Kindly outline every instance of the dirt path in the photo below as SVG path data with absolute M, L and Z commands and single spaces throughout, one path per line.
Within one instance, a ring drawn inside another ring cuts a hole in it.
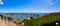
M 14 23 L 9 21 L 4 20 L 0 20 L 0 26 L 18 26 Z

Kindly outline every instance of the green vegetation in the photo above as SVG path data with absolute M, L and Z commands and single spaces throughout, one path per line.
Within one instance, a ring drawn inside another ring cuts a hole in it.
M 24 21 L 25 25 L 23 26 L 40 26 L 45 23 L 50 23 L 54 21 L 60 20 L 60 16 L 50 16 L 47 18 L 40 18 L 32 19 L 28 21 L 26 20 Z

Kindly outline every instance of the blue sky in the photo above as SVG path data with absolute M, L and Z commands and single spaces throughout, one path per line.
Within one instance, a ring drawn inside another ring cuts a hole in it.
M 0 3 L 0 13 L 45 13 L 56 12 L 60 12 L 60 0 L 3 0 L 4 4 L 1 5 Z

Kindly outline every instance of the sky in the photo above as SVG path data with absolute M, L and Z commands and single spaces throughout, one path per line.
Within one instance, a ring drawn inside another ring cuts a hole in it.
M 2 0 L 3 4 L 0 4 L 0 13 L 45 13 L 56 12 L 60 12 L 60 0 Z

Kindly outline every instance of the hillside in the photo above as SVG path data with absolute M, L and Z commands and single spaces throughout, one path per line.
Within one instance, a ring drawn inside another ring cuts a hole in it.
M 55 21 L 59 21 L 60 19 L 60 13 L 49 13 L 49 14 L 44 16 L 40 18 L 32 19 L 29 21 L 23 21 L 26 22 L 26 24 L 23 26 L 43 26 L 43 24 L 47 23 L 51 23 Z M 28 22 L 29 23 L 27 23 L 27 22 Z
M 53 16 L 60 15 L 60 12 L 57 12 L 53 13 L 49 13 L 48 16 Z

